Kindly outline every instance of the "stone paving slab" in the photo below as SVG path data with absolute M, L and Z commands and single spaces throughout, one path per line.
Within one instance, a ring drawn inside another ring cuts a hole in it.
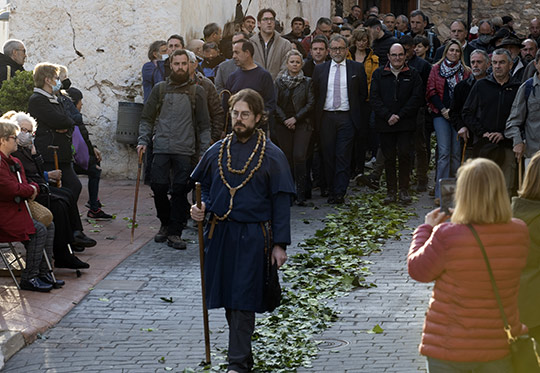
M 188 367 L 196 367 L 204 357 L 204 343 L 201 307 L 199 263 L 196 230 L 192 228 L 185 230 L 184 238 L 189 241 L 187 250 L 179 251 L 151 241 L 123 262 L 105 278 L 105 282 L 97 286 L 54 327 L 43 334 L 43 338 L 26 347 L 7 362 L 3 372 L 163 372 L 168 366 L 178 373 Z M 313 361 L 313 369 L 299 369 L 298 372 L 409 372 L 424 371 L 424 360 L 417 351 L 424 314 L 429 296 L 429 285 L 416 283 L 408 278 L 405 261 L 410 235 L 408 230 L 401 241 L 386 243 L 383 251 L 368 258 L 374 262 L 371 267 L 373 274 L 366 279 L 377 284 L 376 288 L 357 290 L 334 302 L 341 313 L 340 318 L 330 329 L 315 338 L 324 342 L 318 358 Z M 295 241 L 288 252 L 294 253 L 296 244 L 310 236 L 323 225 L 322 220 L 333 209 L 318 197 L 314 202 L 319 209 L 294 207 L 292 220 Z M 227 346 L 227 329 L 223 310 L 209 310 L 212 352 L 220 357 L 218 350 Z M 431 204 L 430 200 L 425 198 L 414 204 L 422 218 L 426 210 L 421 206 Z M 367 334 L 367 330 L 373 328 L 377 323 L 385 330 L 382 334 Z M 173 298 L 173 303 L 164 302 L 160 297 Z M 410 224 L 415 226 L 419 219 L 413 219 Z M 213 356 L 214 364 L 220 360 Z M 132 281 L 134 286 L 125 286 Z

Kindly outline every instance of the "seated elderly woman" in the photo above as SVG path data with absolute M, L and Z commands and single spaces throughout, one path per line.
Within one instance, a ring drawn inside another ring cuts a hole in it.
M 36 150 L 32 143 L 32 135 L 35 129 L 35 119 L 23 112 L 9 112 L 3 115 L 19 125 L 21 131 L 17 137 L 18 149 L 12 154 L 21 161 L 28 180 L 41 186 L 35 200 L 51 210 L 56 228 L 54 239 L 54 250 L 55 268 L 70 268 L 74 269 L 89 268 L 88 264 L 83 262 L 70 252 L 67 245 L 71 244 L 74 251 L 82 251 L 86 247 L 96 246 L 96 241 L 84 235 L 78 208 L 72 193 L 66 188 L 58 188 L 48 184 L 61 178 L 61 170 L 56 170 L 47 172 L 43 172 L 43 161 L 41 156 Z
M 49 271 L 43 250 L 44 247 L 48 256 L 52 257 L 54 231 L 54 222 L 47 227 L 43 224 L 31 218 L 27 205 L 27 201 L 33 201 L 39 191 L 39 186 L 34 183 L 28 183 L 20 161 L 11 155 L 17 148 L 17 135 L 20 129 L 16 124 L 0 118 L 0 212 L 0 242 L 22 242 L 26 249 L 26 266 L 22 273 L 20 285 L 23 290 L 46 292 L 50 291 L 53 287 L 58 288 L 65 284 L 60 280 L 54 280 Z

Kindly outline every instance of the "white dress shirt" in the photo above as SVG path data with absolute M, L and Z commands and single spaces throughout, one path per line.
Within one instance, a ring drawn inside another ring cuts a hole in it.
M 331 62 L 328 79 L 328 86 L 326 98 L 323 110 L 328 111 L 346 111 L 350 110 L 349 103 L 347 87 L 347 81 L 346 60 L 343 60 L 340 64 L 340 90 L 341 104 L 338 108 L 334 108 L 333 104 L 334 94 L 334 84 L 335 76 L 337 68 L 337 63 L 332 60 Z

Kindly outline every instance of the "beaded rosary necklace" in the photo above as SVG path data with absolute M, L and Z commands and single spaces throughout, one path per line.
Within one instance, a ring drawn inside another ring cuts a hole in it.
M 260 129 L 257 129 L 258 137 L 256 145 L 244 166 L 241 170 L 233 169 L 231 165 L 231 155 L 230 150 L 233 134 L 231 133 L 223 140 L 219 151 L 218 162 L 220 177 L 225 186 L 229 189 L 230 197 L 229 210 L 222 216 L 214 215 L 220 221 L 227 219 L 233 208 L 233 202 L 236 192 L 243 187 L 250 181 L 257 170 L 261 167 L 265 152 L 266 146 L 266 137 L 264 131 Z M 231 173 L 240 175 L 245 174 L 260 146 L 262 141 L 262 146 L 256 166 L 252 169 L 245 179 L 237 186 L 232 188 L 226 179 L 223 170 L 223 165 L 222 163 L 224 151 L 226 147 L 227 159 L 227 170 Z

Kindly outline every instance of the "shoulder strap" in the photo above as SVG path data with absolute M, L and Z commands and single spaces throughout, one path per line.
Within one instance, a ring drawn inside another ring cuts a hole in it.
M 533 79 L 531 76 L 525 83 L 525 101 L 527 101 L 530 95 L 533 90 Z
M 157 107 L 157 111 L 156 118 L 158 118 L 160 114 L 163 103 L 164 98 L 166 89 L 166 85 L 167 85 L 166 81 L 162 81 L 162 82 L 157 83 L 159 94 L 159 99 Z
M 477 232 L 471 223 L 466 225 L 471 231 L 481 249 L 486 265 L 490 279 L 495 295 L 501 316 L 503 320 L 504 324 L 504 329 L 507 335 L 509 342 L 513 342 L 514 338 L 511 334 L 511 328 L 508 322 L 496 284 L 492 271 L 488 257 L 483 244 L 479 237 Z

